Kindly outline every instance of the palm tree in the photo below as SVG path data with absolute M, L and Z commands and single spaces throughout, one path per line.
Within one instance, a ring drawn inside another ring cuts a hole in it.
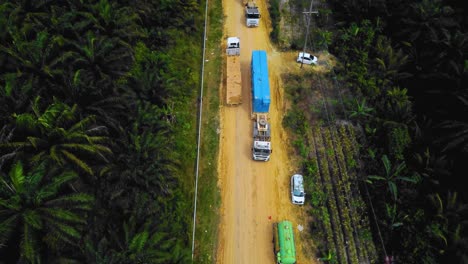
M 94 75 L 84 69 L 79 69 L 74 72 L 68 72 L 62 76 L 64 80 L 65 85 L 58 85 L 56 91 L 55 95 L 61 99 L 65 104 L 76 104 L 82 111 L 82 115 L 92 115 L 96 117 L 96 121 L 105 125 L 110 129 L 117 131 L 122 124 L 125 124 L 131 115 L 130 108 L 130 100 L 124 97 L 119 91 L 115 90 L 115 82 L 107 80 L 95 80 Z
M 328 49 L 328 47 L 332 42 L 332 32 L 326 30 L 322 30 L 318 29 L 317 32 L 317 46 L 321 48 Z M 322 13 L 321 13 L 322 15 L 324 14 Z M 326 10 L 328 10 L 327 8 Z
M 372 184 L 376 181 L 384 182 L 387 186 L 388 190 L 392 196 L 394 202 L 396 202 L 398 198 L 398 190 L 397 183 L 402 182 L 417 183 L 418 181 L 417 177 L 413 176 L 409 177 L 400 175 L 406 170 L 406 165 L 404 161 L 401 162 L 395 166 L 393 166 L 385 153 L 381 158 L 384 169 L 384 176 L 376 175 L 371 175 L 367 176 L 367 182 Z
M 433 239 L 431 245 L 436 251 L 440 253 L 441 257 L 443 263 L 451 259 L 455 256 L 466 259 L 468 257 L 467 253 L 468 245 L 466 238 L 462 233 L 466 231 L 467 225 L 464 216 L 468 211 L 468 205 L 458 201 L 458 194 L 455 192 L 448 192 L 444 200 L 438 192 L 429 196 L 432 207 L 435 211 L 434 218 L 427 229 Z
M 130 77 L 128 79 L 126 92 L 132 101 L 139 100 L 152 102 L 154 104 L 161 106 L 165 104 L 168 97 L 173 97 L 182 91 L 181 89 L 180 78 L 175 77 L 171 74 L 170 65 L 170 57 L 166 54 L 160 53 L 156 53 L 140 42 L 135 48 L 137 55 L 135 59 L 135 67 L 132 69 Z M 186 74 L 190 74 L 189 69 Z
M 109 208 L 117 208 L 125 211 L 130 210 L 135 206 L 128 201 L 134 201 L 137 193 L 143 191 L 155 199 L 167 198 L 172 196 L 173 191 L 177 184 L 177 172 L 180 165 L 178 154 L 171 151 L 171 145 L 167 143 L 166 133 L 168 124 L 161 120 L 161 124 L 157 132 L 151 132 L 148 126 L 148 122 L 153 122 L 153 120 L 138 120 L 141 122 L 135 122 L 131 131 L 127 134 L 127 138 L 117 144 L 118 150 L 115 152 L 120 154 L 99 172 L 105 177 L 109 190 L 116 190 L 108 193 L 113 194 L 104 199 L 109 202 Z M 151 111 L 140 113 L 140 119 L 152 118 L 160 118 L 160 116 Z M 146 131 L 140 132 L 144 127 Z
M 402 226 L 403 224 L 403 220 L 405 220 L 408 216 L 403 214 L 400 210 L 399 212 L 395 203 L 391 204 L 385 203 L 385 208 L 386 216 L 388 220 L 387 224 L 390 230 L 393 230 L 398 228 Z
M 446 155 L 437 154 L 437 152 L 432 152 L 428 147 L 421 153 L 416 153 L 413 155 L 415 168 L 414 168 L 420 176 L 424 178 L 423 184 L 427 184 L 425 192 L 433 192 L 435 187 L 436 189 L 439 184 L 440 186 L 441 178 L 442 179 L 450 175 L 450 171 L 448 169 L 448 161 Z
M 191 262 L 191 256 L 188 247 L 183 245 L 182 242 L 168 233 L 158 230 L 154 220 L 146 220 L 144 224 L 139 224 L 134 216 L 132 216 L 122 224 L 122 230 L 116 231 L 116 228 L 109 228 L 110 231 L 107 237 L 97 239 L 97 246 L 91 240 L 87 239 L 85 243 L 85 254 L 89 260 L 100 260 L 100 263 L 133 264 L 141 263 L 142 264 L 146 263 L 161 264 L 166 263 L 183 264 Z M 165 222 L 158 225 L 168 224 Z
M 354 110 L 352 110 L 349 116 L 351 118 L 356 119 L 359 124 L 363 123 L 368 118 L 372 116 L 371 114 L 374 110 L 374 108 L 368 107 L 366 104 L 366 99 L 363 99 L 359 102 L 356 98 L 354 107 L 355 106 Z
M 91 31 L 87 31 L 83 36 L 77 36 L 78 41 L 69 41 L 69 44 L 73 46 L 73 58 L 70 63 L 74 66 L 75 69 L 83 71 L 82 75 L 89 79 L 99 88 L 99 83 L 106 82 L 111 83 L 125 76 L 129 70 L 133 60 L 132 49 L 125 43 L 114 37 L 108 37 L 100 35 L 97 35 Z M 107 94 L 113 94 L 113 90 L 108 90 Z M 107 91 L 101 91 L 103 96 Z
M 72 171 L 59 171 L 56 167 L 52 167 L 43 162 L 32 168 L 28 174 L 22 164 L 19 160 L 12 167 L 8 175 L 1 173 L 0 190 L 0 243 L 10 248 L 17 246 L 10 241 L 20 237 L 19 249 L 21 258 L 29 263 L 40 263 L 43 258 L 41 251 L 45 246 L 55 249 L 68 245 L 74 245 L 80 237 L 81 231 L 86 222 L 85 213 L 90 210 L 93 202 L 93 197 L 84 193 L 72 193 L 65 187 L 67 183 L 77 178 L 77 174 Z
M 401 49 L 397 50 L 393 48 L 389 39 L 383 36 L 379 36 L 376 41 L 375 48 L 376 57 L 375 60 L 377 64 L 377 68 L 381 71 L 381 77 L 386 85 L 389 81 L 395 81 L 402 78 L 408 77 L 410 75 L 407 73 L 401 73 L 400 71 L 401 67 L 407 63 L 408 59 L 408 55 L 405 55 Z
M 16 136 L 9 142 L 0 144 L 0 149 L 5 149 L 9 150 L 17 156 L 23 156 L 34 163 L 36 163 L 46 158 L 50 158 L 58 164 L 62 166 L 66 164 L 71 164 L 91 175 L 95 175 L 90 162 L 107 162 L 106 154 L 110 154 L 111 150 L 103 144 L 109 140 L 105 135 L 106 131 L 106 127 L 94 125 L 95 116 L 89 116 L 78 121 L 77 106 L 70 107 L 57 101 L 47 107 L 45 111 L 41 113 L 39 109 L 39 97 L 33 102 L 34 115 L 27 113 L 15 115 L 15 120 Z
M 387 119 L 395 121 L 404 124 L 409 124 L 413 119 L 412 109 L 412 105 L 408 95 L 408 91 L 404 88 L 402 89 L 398 87 L 394 87 L 387 90 L 386 95 L 384 99 L 384 103 L 382 105 L 382 110 L 387 118 Z
M 93 5 L 89 5 L 89 9 L 84 12 L 78 12 L 78 21 L 87 21 L 87 24 L 82 23 L 79 29 L 83 30 L 85 26 L 93 31 L 97 31 L 104 35 L 113 37 L 117 37 L 129 45 L 136 39 L 147 37 L 145 32 L 140 25 L 141 21 L 139 14 L 133 9 L 140 8 L 140 4 L 134 7 L 130 7 L 126 5 L 120 5 L 115 2 L 106 0 L 101 0 Z
M 16 74 L 5 74 L 0 77 L 0 83 L 4 83 L 4 85 L 0 84 L 0 124 L 5 124 L 9 123 L 12 119 L 11 113 L 26 112 L 30 107 L 30 101 L 32 94 L 35 93 L 32 86 L 28 82 L 17 79 Z
M 60 36 L 52 36 L 47 31 L 35 32 L 35 39 L 29 40 L 23 34 L 17 33 L 11 35 L 11 43 L 7 44 L 0 44 L 0 53 L 9 60 L 2 74 L 7 74 L 14 75 L 18 82 L 26 82 L 31 86 L 37 89 L 45 89 L 48 84 L 52 82 L 54 78 L 61 76 L 64 72 L 64 62 L 73 55 L 71 52 L 64 52 L 60 51 L 60 46 L 63 40 Z M 41 94 L 38 90 L 35 94 Z

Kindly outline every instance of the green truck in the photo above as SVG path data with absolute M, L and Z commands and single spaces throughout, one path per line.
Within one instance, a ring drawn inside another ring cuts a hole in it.
M 285 220 L 274 224 L 274 236 L 273 234 L 274 251 L 276 256 L 277 264 L 296 264 L 296 252 L 295 248 L 294 241 L 293 227 L 290 221 Z

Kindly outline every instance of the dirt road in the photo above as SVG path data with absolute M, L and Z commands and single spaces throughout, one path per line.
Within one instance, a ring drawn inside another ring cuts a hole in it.
M 219 185 L 222 193 L 221 218 L 219 229 L 219 241 L 216 259 L 218 263 L 228 264 L 233 263 L 246 264 L 255 263 L 259 264 L 268 263 L 274 263 L 272 224 L 277 221 L 286 219 L 292 221 L 295 227 L 299 225 L 306 227 L 304 207 L 293 206 L 290 202 L 289 189 L 289 177 L 298 169 L 291 159 L 292 153 L 287 141 L 287 136 L 281 125 L 282 118 L 285 113 L 285 106 L 283 92 L 279 75 L 289 67 L 297 68 L 293 54 L 280 54 L 273 49 L 269 39 L 270 25 L 266 1 L 257 1 L 262 15 L 259 28 L 246 28 L 244 18 L 242 0 L 223 0 L 223 7 L 225 11 L 225 22 L 224 37 L 233 36 L 241 37 L 241 53 L 242 89 L 243 104 L 234 107 L 222 106 L 220 111 L 221 129 L 220 155 L 218 160 L 219 176 Z M 250 60 L 252 50 L 267 50 L 271 94 L 270 119 L 273 153 L 270 162 L 254 162 L 251 157 L 252 131 L 253 123 L 250 118 Z M 296 227 L 295 231 L 298 257 L 298 263 L 316 263 L 312 253 L 306 253 L 311 241 L 301 241 L 302 237 Z

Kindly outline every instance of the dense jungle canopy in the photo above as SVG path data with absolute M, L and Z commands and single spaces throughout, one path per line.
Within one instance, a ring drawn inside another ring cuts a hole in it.
M 191 218 L 196 137 L 194 108 L 197 104 L 197 88 L 199 84 L 204 2 L 189 0 L 82 1 L 78 0 L 36 1 L 0 1 L 0 263 L 190 263 Z M 468 15 L 464 1 L 451 0 L 376 0 L 323 0 L 313 41 L 315 50 L 329 50 L 339 61 L 335 70 L 337 79 L 348 87 L 351 97 L 345 100 L 345 111 L 336 114 L 349 120 L 360 130 L 360 177 L 369 190 L 388 255 L 396 255 L 399 263 L 468 263 L 468 194 L 464 185 L 468 155 Z M 275 20 L 281 17 L 278 0 L 270 0 L 274 39 L 278 34 Z M 306 9 L 310 1 L 290 0 L 300 10 Z M 379 240 L 376 229 L 372 238 Z
M 349 112 L 347 116 L 362 128 L 365 140 L 361 142 L 361 157 L 365 164 L 362 174 L 366 176 L 372 199 L 378 211 L 378 222 L 384 229 L 384 240 L 387 247 L 387 254 L 398 256 L 398 263 L 468 263 L 468 238 L 467 221 L 468 197 L 464 183 L 468 154 L 468 53 L 468 11 L 463 1 L 441 0 L 397 1 L 329 1 L 334 32 L 329 51 L 337 56 L 342 65 L 336 71 L 353 93 L 353 98 L 348 105 Z M 325 29 L 330 25 L 323 18 L 317 22 Z
M 198 1 L 92 1 L 67 0 L 63 1 L 0 1 L 0 12 L 0 257 L 0 263 L 187 263 L 191 260 L 190 243 L 192 199 L 192 174 L 195 151 L 195 117 L 191 109 L 196 102 L 201 44 L 202 13 Z

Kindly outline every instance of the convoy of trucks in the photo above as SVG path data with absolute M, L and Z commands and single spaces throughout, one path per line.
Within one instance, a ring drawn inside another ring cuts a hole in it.
M 269 122 L 270 96 L 270 89 L 268 72 L 267 55 L 265 50 L 253 50 L 251 58 L 251 117 L 254 121 L 253 126 L 253 135 L 252 156 L 253 160 L 260 161 L 268 161 L 272 152 L 271 143 L 271 131 Z M 228 37 L 226 51 L 227 62 L 226 67 L 226 105 L 236 105 L 242 103 L 242 89 L 240 61 L 240 39 L 237 37 Z M 290 221 L 285 220 L 273 224 L 274 230 L 274 238 L 273 236 L 274 250 L 277 264 L 296 264 L 296 252 L 294 242 L 293 226 Z M 259 23 L 260 14 L 257 6 L 254 2 L 249 0 L 245 5 L 246 24 L 250 27 L 257 27 Z
M 254 121 L 253 132 L 253 137 L 252 156 L 253 160 L 262 161 L 268 161 L 272 152 L 271 141 L 271 132 L 268 120 L 268 116 L 270 105 L 270 90 L 268 73 L 267 56 L 266 51 L 262 50 L 252 50 L 251 65 L 251 87 L 252 97 L 251 110 L 252 108 L 251 116 Z
M 277 264 L 296 264 L 296 253 L 294 241 L 293 227 L 290 221 L 284 220 L 286 221 L 281 221 L 273 224 L 274 232 L 273 230 L 273 235 L 274 251 L 276 256 L 276 260 Z
M 246 3 L 244 0 L 245 9 L 246 25 L 249 27 L 258 27 L 259 25 L 259 21 L 261 16 L 259 10 L 258 6 L 256 5 L 255 1 L 249 0 Z
M 227 54 L 226 69 L 226 104 L 231 105 L 237 105 L 242 103 L 242 92 L 240 58 L 240 39 L 237 37 L 228 37 L 227 39 L 226 56 Z

